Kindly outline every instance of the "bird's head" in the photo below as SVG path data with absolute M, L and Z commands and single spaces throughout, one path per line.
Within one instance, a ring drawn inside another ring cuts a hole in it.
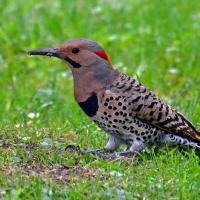
M 72 70 L 82 68 L 93 66 L 96 64 L 100 64 L 106 66 L 110 68 L 112 67 L 112 65 L 106 53 L 100 45 L 95 42 L 89 40 L 83 39 L 75 39 L 77 40 L 72 40 L 56 48 L 47 48 L 35 50 L 29 52 L 30 55 L 34 55 L 51 56 L 59 58 L 67 62 Z
M 34 55 L 51 56 L 59 58 L 65 61 L 69 66 L 72 72 L 74 79 L 75 96 L 78 101 L 82 101 L 86 99 L 93 92 L 98 91 L 105 87 L 109 85 L 115 80 L 119 73 L 113 68 L 111 63 L 106 53 L 100 45 L 95 42 L 84 39 L 75 39 L 77 40 L 72 40 L 56 48 L 47 48 L 35 50 L 29 52 L 30 55 Z

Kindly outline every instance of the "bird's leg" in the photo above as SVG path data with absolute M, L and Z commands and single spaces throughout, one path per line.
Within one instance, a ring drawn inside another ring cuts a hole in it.
M 97 150 L 81 150 L 79 149 L 80 154 L 86 155 L 84 154 L 90 154 L 100 158 L 107 159 L 114 159 L 122 157 L 127 157 L 132 156 L 138 154 L 138 152 L 137 151 L 133 151 L 131 150 L 119 152 L 113 153 L 103 153 Z
M 74 144 L 71 144 L 69 145 L 64 149 L 67 150 L 75 151 L 79 154 L 93 154 L 97 152 L 103 151 L 105 149 L 96 149 L 92 150 L 94 149 L 85 150 L 81 150 L 79 146 L 75 146 Z
M 115 153 L 116 154 L 111 154 L 103 153 L 104 151 L 109 152 L 111 152 L 115 150 L 119 147 L 122 142 L 118 138 L 114 137 L 110 134 L 108 134 L 108 141 L 105 147 L 101 149 L 92 150 L 88 149 L 90 150 L 81 150 L 78 146 L 76 147 L 75 145 L 71 144 L 66 147 L 66 150 L 70 150 L 68 149 L 75 151 L 79 154 L 90 154 L 103 158 L 107 158 L 105 159 L 115 156 L 119 157 L 120 156 Z M 120 152 L 119 153 L 120 155 Z
M 110 134 L 108 134 L 108 141 L 105 147 L 104 146 L 104 150 L 109 151 L 113 151 L 117 149 L 120 145 L 122 143 L 119 139 L 115 137 Z
M 145 146 L 144 142 L 138 140 L 134 140 L 132 144 L 131 143 L 130 151 L 137 152 L 141 152 L 145 147 Z
M 126 151 L 118 152 L 110 154 L 107 154 L 107 156 L 108 156 L 112 159 L 121 157 L 124 156 L 122 157 L 127 157 L 139 154 L 145 147 L 145 145 L 142 141 L 134 140 L 132 144 L 131 144 Z
M 100 149 L 92 149 L 84 150 L 79 148 L 81 147 L 77 146 L 73 145 L 75 144 L 71 144 L 69 145 L 64 149 L 66 150 L 75 151 L 79 154 L 93 154 L 94 155 L 101 152 L 102 151 L 104 151 L 104 148 Z
M 122 142 L 117 138 L 113 136 L 110 134 L 108 134 L 108 141 L 106 145 L 106 147 L 105 145 L 102 149 L 90 150 L 86 150 L 85 149 L 84 154 L 95 154 L 97 152 L 112 152 L 118 148 Z
M 136 146 L 131 146 L 130 150 L 119 152 L 107 154 L 105 153 L 101 153 L 102 149 L 94 150 L 81 150 L 79 146 L 75 147 L 77 146 L 71 145 L 69 145 L 65 148 L 68 149 L 75 150 L 78 154 L 87 155 L 85 154 L 90 154 L 96 156 L 100 158 L 107 159 L 114 159 L 122 157 L 127 157 L 138 154 L 138 151 L 134 150 L 134 148 L 132 147 L 136 147 Z M 116 138 L 110 137 L 109 136 L 108 145 L 107 143 L 106 147 L 113 147 L 111 148 L 105 148 L 103 149 L 110 150 L 114 150 L 116 148 L 120 145 L 120 143 L 116 143 L 113 141 L 117 141 Z M 137 148 L 138 146 L 138 142 L 137 144 Z M 138 148 L 136 149 L 139 150 Z M 118 142 L 120 142 L 119 140 Z

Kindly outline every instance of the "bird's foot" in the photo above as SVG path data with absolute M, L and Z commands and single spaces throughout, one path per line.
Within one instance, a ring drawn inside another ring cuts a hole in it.
M 65 148 L 65 151 L 76 151 L 76 153 L 81 154 L 81 150 L 79 146 L 75 146 L 74 144 L 70 144 L 66 146 L 68 147 Z
M 129 158 L 134 156 L 139 153 L 136 151 L 131 151 L 131 150 L 119 152 L 113 153 L 104 153 L 100 152 L 105 150 L 104 149 L 90 150 L 81 150 L 79 146 L 76 146 L 72 144 L 66 147 L 66 150 L 70 150 L 75 151 L 80 155 L 85 155 L 90 154 L 100 158 L 107 159 L 115 159 L 125 157 Z
M 104 149 L 100 149 L 92 150 L 88 149 L 90 150 L 83 150 L 79 148 L 81 147 L 77 146 L 76 146 L 72 144 L 68 145 L 65 149 L 65 150 L 74 151 L 80 155 L 82 154 L 83 155 L 88 154 L 97 155 L 98 156 L 100 154 L 104 154 L 100 152 L 105 150 Z

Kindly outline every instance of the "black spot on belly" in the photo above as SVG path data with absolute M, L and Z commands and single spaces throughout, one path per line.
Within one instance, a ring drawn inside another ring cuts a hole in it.
M 98 105 L 98 101 L 97 97 L 95 93 L 93 93 L 86 101 L 77 103 L 79 104 L 79 105 L 86 114 L 91 117 L 95 115 L 98 110 L 99 106 Z

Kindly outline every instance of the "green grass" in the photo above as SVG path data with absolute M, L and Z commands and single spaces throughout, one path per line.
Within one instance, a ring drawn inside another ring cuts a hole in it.
M 185 115 L 199 130 L 200 128 L 200 7 L 199 0 L 165 0 L 161 1 L 157 0 L 126 0 L 122 1 L 116 0 L 108 1 L 98 0 L 56 1 L 51 0 L 17 1 L 8 0 L 0 4 L 0 39 L 1 43 L 0 50 L 0 193 L 1 199 L 143 199 L 199 199 L 200 193 L 200 175 L 199 158 L 192 150 L 182 154 L 178 149 L 164 148 L 157 151 L 151 150 L 132 160 L 107 161 L 100 159 L 94 159 L 89 156 L 79 156 L 74 153 L 65 153 L 66 144 L 74 143 L 82 148 L 99 148 L 106 144 L 106 134 L 94 125 L 75 103 L 73 96 L 73 87 L 71 74 L 64 63 L 56 59 L 49 59 L 27 56 L 27 51 L 38 48 L 56 46 L 73 38 L 87 38 L 101 43 L 109 55 L 114 66 L 121 71 L 135 77 Z M 35 117 L 30 119 L 30 113 L 35 113 Z

